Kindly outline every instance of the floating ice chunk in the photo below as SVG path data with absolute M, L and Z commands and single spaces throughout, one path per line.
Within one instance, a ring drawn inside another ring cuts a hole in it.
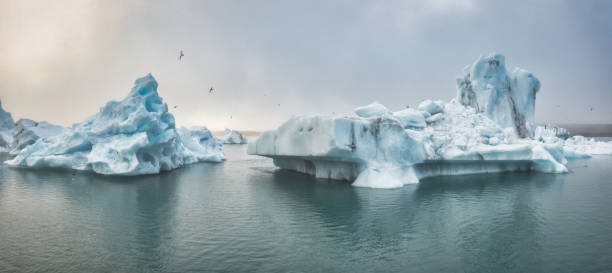
M 246 144 L 247 142 L 247 138 L 242 135 L 239 131 L 228 129 L 226 128 L 222 137 L 221 138 L 224 144 Z
M 536 126 L 534 133 L 534 139 L 541 141 L 548 142 L 552 142 L 562 140 L 569 138 L 570 134 L 566 129 L 549 125 L 543 126 Z
M 227 159 L 223 153 L 223 141 L 213 136 L 210 130 L 203 126 L 196 126 L 188 129 L 183 127 L 179 128 L 177 131 L 183 144 L 187 151 L 188 156 L 186 162 L 189 163 L 204 161 L 218 162 Z
M 391 114 L 391 111 L 381 104 L 376 101 L 368 105 L 355 108 L 354 111 L 357 115 L 357 116 L 365 118 L 377 118 L 382 116 L 386 114 Z
M 218 162 L 225 158 L 216 144 L 210 144 L 213 148 L 207 149 L 208 143 L 202 138 L 198 141 L 192 141 L 195 133 L 184 132 L 180 135 L 176 129 L 173 115 L 168 112 L 168 108 L 156 91 L 158 84 L 149 73 L 147 76 L 137 79 L 133 88 L 127 97 L 120 101 L 110 101 L 96 114 L 54 136 L 38 138 L 35 143 L 19 151 L 13 159 L 6 161 L 8 165 L 20 167 L 54 167 L 96 172 L 102 174 L 130 175 L 153 174 L 177 168 L 183 165 L 204 160 Z M 184 139 L 192 145 L 185 146 Z M 208 141 L 218 141 L 211 137 Z
M 574 136 L 565 140 L 563 150 L 564 148 L 564 152 L 570 155 L 575 155 L 575 157 L 585 157 L 582 155 L 612 155 L 612 141 L 607 142 L 601 141 L 597 141 L 593 139 L 586 138 L 582 136 Z

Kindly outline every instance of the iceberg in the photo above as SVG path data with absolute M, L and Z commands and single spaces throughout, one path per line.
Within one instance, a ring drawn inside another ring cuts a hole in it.
M 577 135 L 570 137 L 570 133 L 564 128 L 547 125 L 545 126 L 536 126 L 534 138 L 539 141 L 545 143 L 559 145 L 563 146 L 563 153 L 566 158 L 587 158 L 596 155 L 612 155 L 612 141 L 604 142 L 606 141 L 597 141 L 592 138 L 587 138 L 583 136 Z
M 226 158 L 223 152 L 223 141 L 213 136 L 212 132 L 204 126 L 189 127 L 189 129 L 182 127 L 178 130 L 179 136 L 183 144 L 187 149 L 186 153 L 190 154 L 191 160 L 189 161 L 202 161 L 219 162 L 225 160 Z
M 222 145 L 207 130 L 201 129 L 193 131 L 186 129 L 176 129 L 173 115 L 168 112 L 168 107 L 162 100 L 157 91 L 158 84 L 151 74 L 135 80 L 135 85 L 127 97 L 120 101 L 109 101 L 98 113 L 71 127 L 63 129 L 59 134 L 39 138 L 32 144 L 18 151 L 13 158 L 4 162 L 10 166 L 39 168 L 43 167 L 64 168 L 108 175 L 132 175 L 153 174 L 178 168 L 184 165 L 202 161 L 218 162 L 224 160 Z
M 248 142 L 246 137 L 242 135 L 239 131 L 233 130 L 226 128 L 223 135 L 221 139 L 224 144 L 245 144 Z
M 10 113 L 5 111 L 2 107 L 1 100 L 0 103 L 0 152 L 7 152 L 10 148 L 10 146 L 13 140 L 13 131 L 15 126 L 14 121 Z
M 305 116 L 294 116 L 275 130 L 266 131 L 248 145 L 248 153 L 272 158 L 277 167 L 296 171 L 323 178 L 353 181 L 353 186 L 380 188 L 396 188 L 405 184 L 416 183 L 424 177 L 510 171 L 536 171 L 550 173 L 567 173 L 563 142 L 546 143 L 532 138 L 535 95 L 541 83 L 530 73 L 518 68 L 512 73 L 506 73 L 504 55 L 492 54 L 486 57 L 481 57 L 472 65 L 467 67 L 457 86 L 458 96 L 449 102 L 428 100 L 421 102 L 416 109 L 409 108 L 394 112 L 377 102 L 354 109 L 356 116 L 346 117 L 337 117 L 321 115 Z

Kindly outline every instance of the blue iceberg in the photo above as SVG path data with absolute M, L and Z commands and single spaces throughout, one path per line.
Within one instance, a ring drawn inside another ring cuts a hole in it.
M 120 101 L 110 101 L 96 114 L 63 130 L 59 134 L 39 138 L 32 144 L 18 151 L 13 158 L 5 162 L 9 166 L 41 168 L 45 167 L 64 168 L 110 175 L 132 175 L 153 174 L 178 168 L 184 165 L 202 161 L 220 162 L 225 159 L 222 146 L 217 139 L 200 131 L 192 132 L 186 129 L 179 130 L 175 129 L 175 120 L 157 91 L 158 84 L 151 74 L 136 80 L 135 85 L 127 97 Z
M 356 116 L 338 117 L 319 115 L 294 117 L 282 124 L 278 129 L 265 132 L 249 144 L 248 153 L 272 158 L 275 166 L 304 173 L 320 178 L 337 179 L 353 181 L 354 186 L 381 188 L 394 188 L 410 183 L 416 183 L 423 177 L 509 171 L 536 171 L 552 173 L 567 172 L 563 143 L 539 141 L 533 138 L 533 119 L 536 93 L 540 86 L 539 80 L 526 70 L 516 69 L 511 73 L 506 72 L 504 55 L 491 54 L 480 58 L 473 64 L 465 69 L 463 77 L 457 81 L 457 97 L 449 102 L 438 100 L 426 100 L 420 103 L 417 109 L 409 108 L 394 112 L 377 102 L 354 109 Z

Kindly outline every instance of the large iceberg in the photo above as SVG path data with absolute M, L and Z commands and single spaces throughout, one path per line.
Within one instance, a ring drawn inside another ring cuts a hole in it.
M 255 141 L 249 144 L 248 153 L 271 157 L 278 167 L 306 173 L 316 177 L 354 181 L 353 185 L 381 188 L 399 187 L 405 184 L 418 182 L 420 178 L 431 176 L 509 171 L 535 171 L 559 173 L 567 171 L 563 154 L 562 145 L 542 143 L 531 139 L 522 139 L 516 136 L 513 128 L 503 128 L 483 114 L 453 101 L 445 104 L 443 112 L 433 114 L 438 115 L 435 121 L 429 122 L 425 128 L 414 127 L 392 114 L 374 118 L 318 116 L 297 116 L 284 123 L 276 130 L 266 131 Z
M 9 150 L 13 140 L 14 121 L 10 113 L 5 111 L 2 107 L 1 100 L 0 102 L 0 152 L 5 152 Z
M 248 145 L 248 153 L 271 157 L 276 166 L 312 175 L 319 178 L 339 179 L 353 181 L 354 186 L 385 188 L 400 187 L 405 184 L 418 182 L 421 178 L 433 176 L 512 171 L 536 171 L 552 173 L 567 173 L 564 143 L 539 141 L 532 138 L 535 95 L 541 84 L 531 73 L 516 68 L 512 74 L 506 73 L 503 54 L 492 54 L 486 57 L 481 57 L 472 65 L 467 67 L 463 78 L 458 81 L 458 97 L 448 102 L 428 100 L 421 102 L 417 109 L 408 108 L 393 113 L 378 102 L 354 109 L 357 116 L 346 117 L 316 116 L 296 116 L 282 124 L 278 129 L 265 132 Z
M 183 165 L 203 161 L 219 162 L 225 159 L 222 148 L 222 144 L 203 129 L 193 131 L 175 128 L 175 121 L 167 106 L 157 92 L 158 85 L 154 77 L 149 74 L 136 80 L 135 85 L 127 97 L 120 101 L 110 101 L 96 114 L 52 136 L 38 138 L 34 143 L 18 151 L 13 159 L 6 161 L 8 165 L 22 167 L 53 167 L 95 172 L 102 174 L 131 175 L 152 174 L 177 168 Z
M 224 144 L 246 144 L 247 142 L 247 138 L 240 133 L 239 131 L 233 130 L 226 128 L 223 135 L 221 139 Z

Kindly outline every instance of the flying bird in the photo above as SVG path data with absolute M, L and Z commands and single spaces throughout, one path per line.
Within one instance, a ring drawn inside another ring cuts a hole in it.
M 182 58 L 184 55 L 182 50 L 180 50 L 179 59 L 179 61 L 183 59 Z
M 175 105 L 174 108 L 176 109 L 178 106 L 179 105 Z
M 214 90 L 215 89 L 211 86 L 209 90 L 209 93 L 212 93 Z
M 594 108 L 592 107 L 591 106 L 590 111 L 593 111 Z

